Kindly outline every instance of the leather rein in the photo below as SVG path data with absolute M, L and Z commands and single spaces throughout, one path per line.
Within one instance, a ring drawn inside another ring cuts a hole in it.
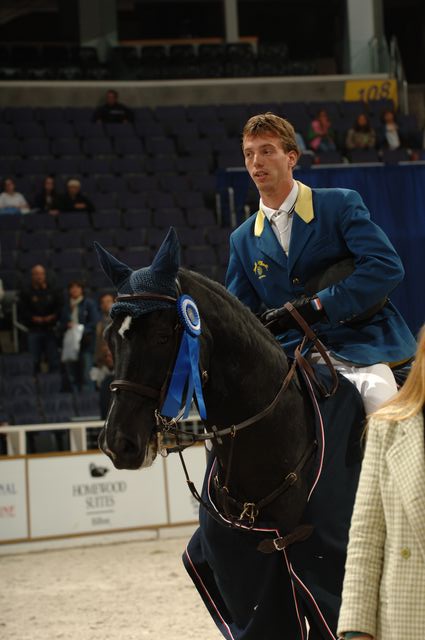
M 256 502 L 240 502 L 231 497 L 229 489 L 231 466 L 236 435 L 239 431 L 259 422 L 273 411 L 296 374 L 297 364 L 325 397 L 334 394 L 338 385 L 337 375 L 323 345 L 291 303 L 286 303 L 285 306 L 297 321 L 305 335 L 300 345 L 296 348 L 294 360 L 273 399 L 264 409 L 241 422 L 220 428 L 213 424 L 208 431 L 198 434 L 180 429 L 179 423 L 183 415 L 183 410 L 176 417 L 169 419 L 161 414 L 160 410 L 170 382 L 179 345 L 179 338 L 183 330 L 179 320 L 174 328 L 175 342 L 173 354 L 163 384 L 158 388 L 121 379 L 113 380 L 110 385 L 111 392 L 116 392 L 120 390 L 129 391 L 140 396 L 158 400 L 158 407 L 155 412 L 159 450 L 162 456 L 172 452 L 178 452 L 189 488 L 193 496 L 207 511 L 212 517 L 223 525 L 233 528 L 253 528 L 257 517 L 261 509 L 270 504 L 297 482 L 300 473 L 315 451 L 317 443 L 313 442 L 305 451 L 293 470 L 286 475 L 282 484 L 264 498 Z M 182 453 L 185 449 L 198 442 L 212 441 L 221 444 L 224 436 L 231 436 L 231 441 L 225 483 L 220 485 L 217 474 L 214 479 L 214 484 L 224 512 L 224 518 L 219 512 L 215 512 L 203 499 L 190 478 Z M 317 379 L 310 365 L 302 354 L 305 347 L 311 341 L 324 359 L 332 374 L 332 386 L 329 392 Z M 154 293 L 139 293 L 117 295 L 116 302 L 123 302 L 144 300 L 177 303 L 177 298 L 171 296 Z M 297 530 L 285 537 L 269 541 L 273 548 L 266 544 L 260 551 L 267 552 L 280 550 L 292 542 L 302 540 L 306 534 L 303 527 L 297 535 Z M 163 438 L 170 435 L 174 437 L 177 446 L 171 447 L 164 445 Z M 202 371 L 203 384 L 208 380 L 207 371 Z M 232 515 L 231 510 L 236 510 L 238 515 Z M 182 292 L 177 281 L 178 292 Z M 281 543 L 287 539 L 288 543 Z

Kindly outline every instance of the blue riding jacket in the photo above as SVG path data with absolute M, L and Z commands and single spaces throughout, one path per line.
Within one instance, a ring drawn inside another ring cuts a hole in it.
M 317 292 L 326 313 L 328 319 L 313 326 L 333 355 L 340 359 L 366 366 L 380 362 L 386 362 L 393 365 L 411 358 L 416 351 L 416 341 L 401 315 L 390 301 L 371 318 L 353 327 L 346 323 L 388 296 L 404 277 L 404 270 L 400 259 L 385 233 L 370 218 L 370 214 L 357 191 L 345 189 L 312 189 L 299 182 L 299 188 L 291 234 L 288 256 L 284 252 L 267 218 L 260 209 L 232 233 L 230 241 L 230 257 L 226 280 L 227 289 L 255 312 L 277 307 L 304 294 L 304 284 L 314 275 L 349 255 L 354 256 L 355 268 L 352 274 L 338 283 Z M 277 337 L 289 356 L 300 340 L 300 332 L 292 330 Z

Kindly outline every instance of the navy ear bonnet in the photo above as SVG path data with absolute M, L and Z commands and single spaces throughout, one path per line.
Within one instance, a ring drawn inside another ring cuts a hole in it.
M 180 263 L 180 246 L 175 229 L 171 227 L 167 235 L 150 266 L 134 270 L 118 260 L 96 242 L 94 243 L 102 269 L 116 288 L 118 295 L 144 293 L 150 293 L 161 294 L 176 297 L 176 278 Z M 176 306 L 171 302 L 156 300 L 139 300 L 135 301 L 120 301 L 113 304 L 110 315 L 113 320 L 118 314 L 125 314 L 137 318 L 147 313 Z

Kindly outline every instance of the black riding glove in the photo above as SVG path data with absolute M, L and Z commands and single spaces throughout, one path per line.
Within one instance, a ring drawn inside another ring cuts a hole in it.
M 261 320 L 274 335 L 277 335 L 291 329 L 295 329 L 304 332 L 297 321 L 285 307 L 280 308 L 269 310 L 262 315 Z M 309 326 L 326 319 L 326 314 L 317 296 L 303 297 L 296 299 L 291 303 Z

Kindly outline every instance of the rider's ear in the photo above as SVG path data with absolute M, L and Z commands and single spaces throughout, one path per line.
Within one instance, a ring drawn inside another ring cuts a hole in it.
M 152 262 L 151 267 L 152 271 L 166 273 L 172 275 L 176 275 L 180 265 L 180 246 L 176 231 L 173 227 L 170 227 L 168 233 Z
M 94 244 L 98 257 L 99 261 L 104 272 L 114 285 L 118 289 L 123 283 L 132 273 L 132 269 L 123 263 L 121 262 L 95 241 Z

